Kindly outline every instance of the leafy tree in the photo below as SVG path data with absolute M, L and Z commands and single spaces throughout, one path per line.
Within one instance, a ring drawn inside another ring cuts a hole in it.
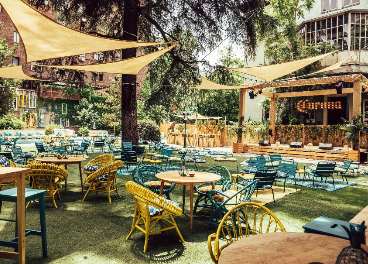
M 75 124 L 81 127 L 89 127 L 91 128 L 94 121 L 94 120 L 98 119 L 98 115 L 96 111 L 93 109 L 95 108 L 93 104 L 89 103 L 87 99 L 83 98 L 79 103 L 79 105 L 75 107 L 75 114 L 73 117 L 74 121 L 74 125 Z
M 274 19 L 263 12 L 264 7 L 269 3 L 263 0 L 245 1 L 228 0 L 176 1 L 162 0 L 164 1 L 148 0 L 141 1 L 133 0 L 69 0 L 66 6 L 64 0 L 47 1 L 56 10 L 62 13 L 61 18 L 66 24 L 81 28 L 88 33 L 126 40 L 150 40 L 179 41 L 180 32 L 184 31 L 191 32 L 196 40 L 197 52 L 202 52 L 215 47 L 226 38 L 231 42 L 244 42 L 247 56 L 255 56 L 256 41 L 258 32 L 263 32 L 274 23 Z M 122 134 L 122 139 L 138 140 L 137 126 L 136 77 L 131 75 L 122 75 L 122 94 L 121 103 L 122 125 L 127 132 Z M 197 73 L 198 56 L 186 52 L 191 43 L 181 43 L 178 47 L 170 52 L 171 62 L 166 70 L 167 74 L 176 72 L 176 74 L 170 74 L 171 78 L 165 78 L 164 84 L 170 85 L 178 80 L 181 67 Z M 135 49 L 121 51 L 122 58 L 134 57 L 136 53 Z M 188 83 L 198 80 L 198 76 L 193 76 L 192 79 L 184 79 L 180 82 L 188 88 Z M 46 5 L 44 0 L 28 0 L 37 7 Z M 162 85 L 156 93 L 164 94 L 168 86 Z
M 22 120 L 17 118 L 12 114 L 7 114 L 0 117 L 0 129 L 23 129 L 25 124 Z

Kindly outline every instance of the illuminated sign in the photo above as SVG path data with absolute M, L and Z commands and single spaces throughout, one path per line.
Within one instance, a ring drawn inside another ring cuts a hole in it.
M 301 112 L 307 113 L 308 110 L 327 109 L 331 110 L 334 109 L 342 109 L 341 103 L 340 101 L 332 102 L 311 102 L 308 100 L 302 100 L 297 103 L 297 110 Z

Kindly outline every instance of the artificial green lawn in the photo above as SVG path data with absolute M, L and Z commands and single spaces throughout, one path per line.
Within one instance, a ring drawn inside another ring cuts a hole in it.
M 143 254 L 144 237 L 143 233 L 136 231 L 129 240 L 125 239 L 130 230 L 135 206 L 133 197 L 124 188 L 126 181 L 132 180 L 131 176 L 118 176 L 120 198 L 116 193 L 112 193 L 112 204 L 108 203 L 106 194 L 90 194 L 83 203 L 80 188 L 79 170 L 77 165 L 71 165 L 67 167 L 69 172 L 67 192 L 64 188 L 60 190 L 61 200 L 57 200 L 58 209 L 54 208 L 50 199 L 46 199 L 48 258 L 42 258 L 41 237 L 30 236 L 26 238 L 26 263 L 50 263 L 54 264 L 79 263 L 212 263 L 208 253 L 207 242 L 208 235 L 216 231 L 214 227 L 207 231 L 207 225 L 210 213 L 208 210 L 202 210 L 194 215 L 193 226 L 193 234 L 189 234 L 189 191 L 187 187 L 186 204 L 186 210 L 184 214 L 175 218 L 186 243 L 182 244 L 174 230 L 151 236 L 148 244 L 147 253 Z M 358 182 L 362 184 L 330 192 L 302 187 L 298 192 L 290 194 L 272 203 L 265 205 L 277 215 L 284 225 L 287 231 L 303 232 L 302 226 L 308 222 L 321 215 L 348 221 L 367 205 L 368 192 L 367 187 L 367 181 L 366 177 L 349 178 L 349 181 Z M 33 202 L 27 210 L 27 228 L 38 229 L 38 204 Z M 247 158 L 237 156 L 238 162 L 216 162 L 211 158 L 207 158 L 207 163 L 201 165 L 200 169 L 208 168 L 214 165 L 225 165 L 232 173 L 236 173 L 236 164 Z M 0 221 L 0 239 L 11 239 L 14 231 L 14 224 Z M 15 217 L 15 205 L 11 203 L 4 203 L 1 218 Z M 182 203 L 182 186 L 177 185 L 171 196 L 172 200 Z M 11 260 L 0 260 L 0 263 L 18 263 Z M 90 154 L 90 159 L 99 154 Z M 306 164 L 298 164 L 302 167 Z

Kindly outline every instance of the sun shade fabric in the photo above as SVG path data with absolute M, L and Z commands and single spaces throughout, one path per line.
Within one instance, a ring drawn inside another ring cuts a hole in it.
M 45 66 L 66 69 L 83 71 L 100 72 L 120 74 L 128 74 L 137 75 L 141 69 L 162 55 L 174 48 L 178 44 L 174 44 L 167 48 L 145 55 L 116 62 L 105 63 L 101 64 L 81 65 L 61 66 L 63 65 L 42 65 Z
M 254 84 L 250 85 L 232 86 L 223 85 L 213 82 L 210 81 L 202 76 L 201 77 L 201 83 L 200 85 L 195 87 L 191 87 L 191 88 L 198 89 L 202 89 L 217 90 L 236 89 L 246 88 L 249 87 L 254 86 Z
M 203 120 L 212 119 L 221 119 L 221 117 L 210 117 L 204 116 L 198 113 L 194 114 L 190 115 L 189 114 L 188 119 L 192 120 L 197 119 Z M 177 117 L 184 118 L 184 116 L 182 115 L 176 115 Z
M 247 74 L 255 77 L 260 78 L 268 82 L 289 74 L 298 70 L 314 62 L 323 58 L 328 55 L 332 54 L 334 52 L 299 60 L 283 63 L 264 66 L 251 67 L 247 68 L 229 68 L 227 69 Z
M 4 67 L 0 68 L 0 77 L 5 78 L 13 79 L 32 80 L 37 80 L 39 79 L 33 78 L 25 74 L 23 70 L 23 66 L 21 65 L 18 66 Z
M 25 48 L 27 56 L 27 62 L 82 54 L 96 52 L 120 49 L 126 49 L 154 45 L 158 45 L 163 43 L 147 42 L 143 42 L 116 40 L 94 36 L 75 30 L 68 28 L 57 22 L 48 18 L 37 10 L 21 0 L 0 0 L 0 3 L 7 13 L 17 29 Z
M 354 54 L 350 56 L 330 66 L 315 72 L 311 73 L 310 74 L 301 76 L 301 77 L 308 76 L 319 73 L 330 71 L 340 68 L 342 65 L 343 64 L 349 60 L 354 56 Z

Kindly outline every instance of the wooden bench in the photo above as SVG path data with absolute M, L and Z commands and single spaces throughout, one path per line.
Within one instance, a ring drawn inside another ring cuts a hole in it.
M 357 224 L 361 224 L 364 220 L 367 227 L 368 223 L 368 206 L 361 211 L 353 218 L 349 221 L 349 222 Z M 365 229 L 365 235 L 367 239 L 368 237 L 368 228 Z

